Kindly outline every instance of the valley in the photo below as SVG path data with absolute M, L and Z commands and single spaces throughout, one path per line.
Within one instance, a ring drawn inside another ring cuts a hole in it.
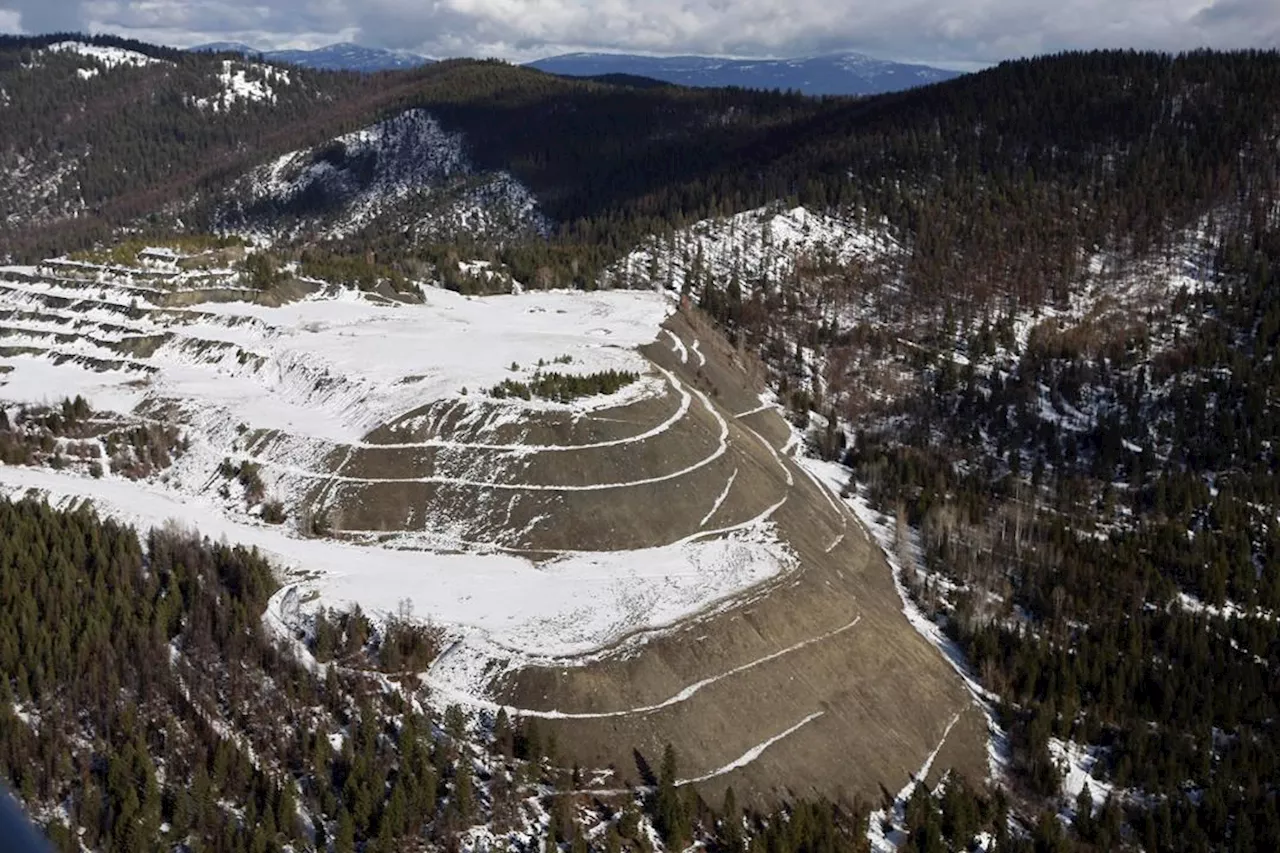
M 0 567 L 0 770 L 60 850 L 274 850 L 773 851 L 1255 849 L 1277 839 L 1276 679 L 1280 601 L 1276 388 L 1280 63 L 1273 53 L 1073 53 L 1020 61 L 907 92 L 858 99 L 569 79 L 499 62 L 452 60 L 373 76 L 331 72 L 225 54 L 186 53 L 113 38 L 53 37 L 0 41 L 0 206 Z

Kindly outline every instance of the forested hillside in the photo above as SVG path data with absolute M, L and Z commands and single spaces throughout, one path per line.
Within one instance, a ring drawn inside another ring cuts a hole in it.
M 996 335 L 977 334 L 959 346 L 960 365 L 950 351 L 907 355 L 925 377 L 919 389 L 874 415 L 854 416 L 862 427 L 847 458 L 856 488 L 918 536 L 918 546 L 901 545 L 908 583 L 924 610 L 940 619 L 986 685 L 1003 697 L 1002 716 L 1013 736 L 1016 763 L 1033 793 L 1053 796 L 1062 782 L 1049 741 L 1087 743 L 1095 750 L 1094 795 L 1102 785 L 1133 810 L 1134 839 L 1149 849 L 1269 848 L 1280 842 L 1276 797 L 1280 576 L 1276 517 L 1274 377 L 1276 230 L 1225 245 L 1213 265 L 1214 290 L 1173 295 L 1173 304 L 1133 316 L 1122 331 L 1083 324 L 1056 333 L 1054 320 L 1035 327 L 1026 343 L 997 354 Z M 1083 840 L 1100 841 L 1088 821 L 1077 827 Z
M 1134 55 L 1094 55 L 1021 63 L 922 93 L 915 133 L 862 157 L 920 187 L 915 200 L 885 207 L 866 189 L 861 202 L 887 215 L 899 239 L 876 263 L 811 259 L 778 282 L 712 273 L 713 265 L 686 264 L 684 284 L 727 327 L 763 353 L 800 423 L 811 422 L 813 449 L 850 466 L 850 488 L 885 517 L 904 584 L 919 608 L 954 640 L 976 678 L 999 698 L 998 719 L 1010 736 L 1013 790 L 1030 802 L 1057 802 L 1074 823 L 1074 843 L 1108 849 L 1124 843 L 1150 849 L 1269 849 L 1280 842 L 1276 778 L 1280 581 L 1275 481 L 1275 287 L 1280 229 L 1275 122 L 1276 100 L 1275 57 L 1200 55 L 1178 61 Z M 859 108 L 868 116 L 890 107 L 877 101 Z M 968 132 L 947 134 L 953 115 Z M 881 199 L 901 198 L 895 185 Z
M 455 849 L 646 851 L 680 849 L 695 841 L 710 849 L 850 853 L 867 849 L 865 805 L 798 799 L 776 814 L 742 810 L 730 788 L 721 802 L 707 803 L 679 778 L 679 756 L 669 748 L 654 757 L 649 787 L 622 791 L 588 786 L 585 769 L 559 767 L 555 740 L 540 733 L 537 719 L 514 723 L 503 712 L 468 721 L 456 706 L 439 715 L 426 707 L 424 688 L 402 674 L 435 655 L 432 632 L 403 620 L 375 626 L 358 611 L 328 614 L 304 638 L 282 635 L 259 617 L 275 584 L 265 560 L 254 551 L 210 542 L 176 528 L 142 533 L 99 518 L 87 508 L 56 510 L 35 501 L 0 500 L 0 662 L 11 676 L 0 685 L 0 769 L 59 850 L 151 851 L 181 849 L 214 853 L 293 850 L 373 851 Z M 1063 837 L 1052 820 L 1025 834 L 1009 833 L 1009 798 L 955 778 L 936 802 L 920 787 L 906 808 L 907 842 L 928 849 L 962 849 L 976 835 L 994 840 L 1000 850 L 1052 849 Z
M 581 771 L 557 766 L 556 743 L 540 735 L 536 721 L 513 725 L 503 712 L 471 728 L 457 707 L 439 716 L 425 709 L 423 687 L 399 674 L 435 656 L 430 630 L 397 620 L 375 628 L 358 610 L 321 619 L 304 644 L 270 630 L 260 617 L 274 585 L 267 563 L 257 552 L 210 542 L 175 528 L 140 534 L 81 509 L 60 511 L 33 501 L 0 500 L 0 665 L 8 676 L 0 685 L 0 777 L 11 783 L 58 850 L 152 851 L 183 850 L 229 853 L 292 850 L 375 851 L 467 849 L 650 851 L 656 842 L 679 848 L 695 838 L 731 850 L 749 839 L 772 850 L 840 852 L 860 850 L 862 816 L 825 803 L 798 803 L 788 822 L 771 815 L 744 816 L 731 794 L 714 809 L 696 799 L 692 787 L 677 787 L 678 757 L 670 750 L 656 756 L 652 790 L 586 792 Z
M 452 61 L 410 71 L 370 75 L 323 72 L 251 62 L 236 54 L 214 55 L 169 51 L 114 38 L 65 36 L 0 40 L 0 107 L 6 116 L 0 150 L 12 165 L 2 218 L 14 249 L 30 257 L 106 239 L 112 228 L 126 224 L 164 233 L 179 227 L 196 231 L 214 224 L 221 193 L 248 169 L 286 152 L 315 144 L 414 107 L 425 107 L 450 130 L 466 132 L 469 153 L 482 170 L 509 170 L 532 187 L 567 235 L 573 222 L 600 218 L 658 183 L 686 183 L 708 168 L 751 127 L 778 123 L 819 108 L 815 101 L 762 93 L 674 90 L 664 93 L 562 78 L 497 62 Z M 221 108 L 213 108 L 219 89 L 239 92 Z M 52 50 L 74 38 L 79 50 Z M 228 69 L 243 76 L 238 84 L 226 81 Z M 126 56 L 94 57 L 105 50 Z
M 363 76 L 290 68 L 262 98 L 241 97 L 220 111 L 193 104 L 216 87 L 226 58 L 156 49 L 103 38 L 93 43 L 144 55 L 147 64 L 118 64 L 97 77 L 80 74 L 93 60 L 47 49 L 67 36 L 0 42 L 0 85 L 6 93 L 0 151 L 25 170 L 13 172 L 10 205 L 31 203 L 22 181 L 42 186 L 43 212 L 5 211 L 14 247 L 50 251 L 105 237 L 107 227 L 128 223 L 161 229 L 210 227 L 216 216 L 218 192 L 251 166 L 413 107 L 423 108 L 449 131 L 463 133 L 467 154 L 479 170 L 509 172 L 531 189 L 555 228 L 551 244 L 504 246 L 503 256 L 521 281 L 537 266 L 548 266 L 556 282 L 584 284 L 641 237 L 700 219 L 783 200 L 887 221 L 912 248 L 906 281 L 923 296 L 934 297 L 959 285 L 980 299 L 993 291 L 1035 302 L 1047 294 L 1062 298 L 1078 268 L 1080 249 L 1113 248 L 1140 256 L 1168 244 L 1171 236 L 1216 205 L 1266 198 L 1276 183 L 1273 133 L 1280 66 L 1275 54 L 1073 54 L 1014 62 L 943 84 L 869 99 L 813 99 L 763 92 L 634 87 L 570 80 L 496 62 L 451 61 L 412 71 Z M 398 233 L 372 228 L 346 249 L 406 250 Z M 271 76 L 277 69 L 236 59 L 250 76 Z

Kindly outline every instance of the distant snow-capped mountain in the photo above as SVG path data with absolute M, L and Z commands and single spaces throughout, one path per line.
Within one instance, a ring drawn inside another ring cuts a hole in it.
M 814 95 L 866 95 L 899 90 L 955 78 L 960 72 L 931 67 L 880 60 L 853 51 L 792 59 L 759 60 L 696 56 L 657 57 L 625 54 L 587 53 L 566 54 L 529 62 L 528 66 L 551 73 L 572 76 L 618 76 L 643 77 L 686 86 L 703 87 L 735 86 L 756 89 L 791 89 Z M 261 51 L 241 42 L 215 42 L 192 48 L 197 51 L 230 52 L 260 56 L 265 60 L 318 69 L 372 72 L 420 67 L 435 60 L 407 52 L 368 47 L 352 43 L 335 44 L 311 50 L 281 50 Z
M 866 95 L 911 88 L 960 76 L 960 72 L 931 67 L 879 60 L 853 51 L 819 56 L 771 60 L 750 60 L 695 56 L 657 57 L 624 54 L 572 53 L 534 61 L 528 65 L 550 73 L 574 76 L 635 75 L 687 86 L 708 87 L 734 86 L 757 89 L 791 89 L 814 95 Z
M 367 47 L 351 43 L 334 44 L 312 50 L 286 50 L 260 51 L 246 44 L 237 42 L 216 42 L 193 47 L 193 51 L 226 52 L 259 55 L 269 61 L 287 63 L 315 69 L 369 72 L 415 68 L 435 61 L 409 52 Z

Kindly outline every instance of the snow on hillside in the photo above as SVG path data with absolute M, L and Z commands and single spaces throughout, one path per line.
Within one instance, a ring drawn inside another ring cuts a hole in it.
M 863 224 L 855 218 L 816 213 L 801 206 L 787 211 L 765 206 L 726 218 L 704 220 L 666 237 L 651 237 L 605 274 L 604 282 L 617 285 L 637 280 L 651 280 L 675 291 L 682 291 L 690 277 L 700 272 L 724 283 L 736 275 L 746 293 L 755 285 L 780 286 L 795 272 L 797 261 L 809 264 L 842 263 L 859 260 L 871 263 L 896 253 L 898 247 L 883 226 Z
M 1118 793 L 1123 797 L 1126 792 L 1095 776 L 1094 771 L 1098 766 L 1104 750 L 1096 746 L 1083 747 L 1073 741 L 1050 737 L 1047 747 L 1054 760 L 1063 771 L 1062 794 L 1073 807 L 1084 786 L 1088 785 L 1094 808 L 1100 808 L 1110 794 Z
M 1011 759 L 1008 737 L 997 722 L 996 709 L 999 697 L 981 685 L 974 673 L 970 671 L 962 651 L 937 622 L 927 616 L 912 599 L 903 582 L 902 556 L 894 521 L 875 511 L 864 497 L 852 488 L 852 470 L 839 463 L 826 461 L 805 454 L 803 435 L 793 431 L 793 452 L 798 465 L 833 499 L 844 505 L 858 519 L 860 536 L 879 547 L 889 565 L 894 585 L 902 604 L 902 612 L 914 629 L 939 652 L 961 678 L 975 705 L 985 717 L 988 732 L 987 747 L 988 771 L 992 780 L 1002 779 Z M 959 714 L 947 727 L 934 750 L 889 805 L 870 813 L 866 836 L 874 853 L 894 853 L 906 843 L 909 835 L 905 832 L 907 804 L 918 786 L 924 783 Z M 918 542 L 908 538 L 907 549 L 913 559 L 920 560 Z
M 139 52 L 115 47 L 106 47 L 73 41 L 57 42 L 43 49 L 42 53 L 73 53 L 94 60 L 97 64 L 108 70 L 123 66 L 140 67 L 162 63 L 162 61 Z M 87 69 L 96 72 L 97 68 Z
M 276 86 L 287 86 L 291 83 L 288 69 L 256 63 L 243 63 L 224 59 L 217 78 L 222 88 L 220 92 L 210 97 L 196 99 L 193 104 L 202 109 L 210 109 L 215 112 L 228 110 L 237 102 L 274 102 L 276 98 Z
M 252 229 L 255 209 L 289 213 L 304 221 L 326 221 L 325 235 L 335 239 L 350 235 L 401 205 L 405 207 L 405 225 L 419 232 L 442 227 L 482 234 L 501 226 L 546 233 L 547 226 L 529 190 L 505 172 L 477 174 L 467 158 L 462 134 L 445 131 L 425 110 L 413 109 L 313 148 L 291 152 L 253 171 L 237 190 L 232 207 L 224 216 L 234 229 L 237 215 L 251 221 L 246 224 Z
M 210 407 L 231 422 L 337 442 L 356 441 L 373 428 L 435 400 L 458 397 L 525 374 L 539 362 L 571 357 L 561 372 L 588 373 L 607 369 L 643 371 L 646 363 L 633 347 L 652 341 L 671 304 L 653 292 L 541 292 L 474 299 L 443 290 L 425 290 L 422 304 L 387 304 L 350 290 L 331 291 L 276 308 L 246 302 L 212 303 L 133 318 L 118 311 L 128 305 L 150 306 L 161 295 L 100 273 L 104 283 L 89 290 L 52 281 L 3 280 L 17 268 L 0 268 L 0 307 L 39 313 L 6 322 L 6 342 L 11 346 L 49 346 L 65 364 L 51 365 L 47 356 L 21 355 L 0 359 L 13 370 L 0 376 L 0 397 L 15 398 L 8 389 L 62 388 L 43 384 L 54 368 L 97 408 L 143 393 L 149 400 L 184 400 L 189 406 Z M 122 358 L 116 345 L 124 338 L 168 336 L 149 358 Z M 118 363 L 121 369 L 96 375 L 92 382 L 73 380 L 69 372 L 96 361 Z M 57 313 L 41 307 L 50 299 L 82 299 L 79 310 Z M 75 338 L 53 340 L 73 318 L 82 324 Z M 556 407 L 548 402 L 515 400 L 509 406 Z M 645 393 L 647 382 L 624 388 L 620 395 Z M 577 407 L 600 405 L 600 400 L 577 401 Z
M 659 629 L 791 567 L 793 559 L 784 547 L 758 527 L 658 548 L 573 554 L 542 565 L 513 555 L 404 551 L 291 536 L 282 529 L 230 519 L 217 507 L 193 498 L 166 494 L 155 485 L 116 479 L 92 480 L 64 472 L 6 466 L 0 468 L 0 492 L 14 497 L 33 491 L 62 506 L 88 499 L 102 513 L 145 528 L 172 521 L 216 539 L 258 547 L 286 571 L 306 572 L 285 586 L 272 602 L 275 614 L 292 620 L 302 600 L 343 608 L 355 602 L 371 614 L 395 615 L 404 601 L 411 602 L 414 616 L 451 629 L 459 643 L 454 655 L 520 657 L 523 662 L 592 652 L 638 631 Z M 437 683 L 462 695 L 478 687 L 474 681 L 451 681 L 438 675 L 452 670 L 447 666 L 437 668 Z
M 10 200 L 10 212 L 5 218 L 5 223 L 11 225 L 23 224 L 27 225 L 63 216 L 73 216 L 84 209 L 84 204 L 79 195 L 79 186 L 76 173 L 82 156 L 70 150 L 51 152 L 44 160 L 29 159 L 15 152 L 0 152 L 0 192 Z

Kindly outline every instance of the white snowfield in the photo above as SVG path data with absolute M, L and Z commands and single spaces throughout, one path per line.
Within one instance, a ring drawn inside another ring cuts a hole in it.
M 40 52 L 63 53 L 73 53 L 89 58 L 109 70 L 121 66 L 139 67 L 161 63 L 162 61 L 136 51 L 115 47 L 104 47 L 76 41 L 65 41 L 49 45 Z
M 228 110 L 237 102 L 274 101 L 276 97 L 275 86 L 290 86 L 290 75 L 287 69 L 256 63 L 249 63 L 224 59 L 217 79 L 223 88 L 218 94 L 211 97 L 197 99 L 193 102 L 198 107 L 216 112 Z
M 275 308 L 248 303 L 205 304 L 132 320 L 106 308 L 147 303 L 146 295 L 105 284 L 101 289 L 63 287 L 54 282 L 5 281 L 6 268 L 0 268 L 0 308 L 17 307 L 40 312 L 5 324 L 6 344 L 42 346 L 67 361 L 56 365 L 46 356 L 19 356 L 0 359 L 12 372 L 0 373 L 0 400 L 41 403 L 80 393 L 97 409 L 117 410 L 141 399 L 182 401 L 190 408 L 209 410 L 228 422 L 338 443 L 356 443 L 370 430 L 432 402 L 477 394 L 506 379 L 528 379 L 540 360 L 561 372 L 582 374 L 611 369 L 645 372 L 647 363 L 634 347 L 653 341 L 672 306 L 656 292 L 531 292 L 519 295 L 467 298 L 446 290 L 424 289 L 424 304 L 386 304 L 349 289 Z M 653 377 L 608 397 L 589 398 L 570 406 L 534 401 L 507 401 L 511 409 L 554 408 L 584 411 L 660 390 L 661 381 Z M 74 297 L 83 303 L 67 316 L 106 327 L 83 326 L 77 340 L 50 342 L 53 335 L 70 329 L 37 303 L 40 296 Z M 149 358 L 124 358 L 108 345 L 130 336 L 173 335 Z M 101 373 L 84 359 L 112 362 L 116 367 Z M 564 355 L 572 361 L 554 365 Z
M 185 381 L 181 395 L 220 399 L 252 426 L 274 426 L 293 433 L 340 441 L 357 441 L 366 431 L 430 402 L 475 393 L 509 378 L 527 378 L 540 359 L 550 364 L 557 356 L 570 355 L 572 363 L 556 367 L 566 372 L 587 373 L 610 369 L 643 371 L 645 363 L 633 348 L 651 340 L 670 307 L 653 293 L 602 293 L 590 296 L 565 291 L 471 299 L 444 290 L 428 290 L 424 305 L 379 305 L 344 290 L 342 298 L 307 300 L 275 309 L 243 304 L 215 308 L 218 314 L 255 318 L 266 327 L 250 345 L 255 352 L 268 355 L 268 365 L 242 387 L 226 387 L 221 371 L 211 386 Z M 317 392 L 317 372 L 337 385 Z M 191 331 L 199 336 L 208 330 L 198 325 Z

